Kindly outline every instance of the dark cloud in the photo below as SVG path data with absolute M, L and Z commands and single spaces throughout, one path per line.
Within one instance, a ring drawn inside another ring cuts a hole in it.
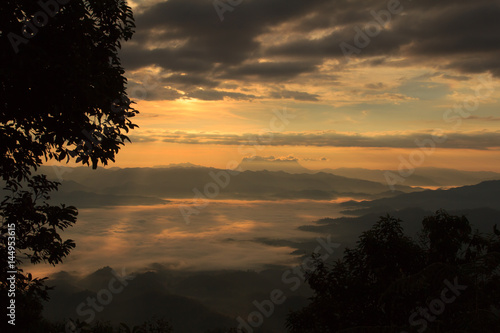
M 459 76 L 446 74 L 442 74 L 441 77 L 446 79 L 458 81 L 466 81 L 470 80 L 470 78 L 466 76 Z
M 500 2 L 488 0 L 466 1 L 401 1 L 398 13 L 387 15 L 388 4 L 394 1 L 378 0 L 369 2 L 358 0 L 341 0 L 337 1 L 315 0 L 308 1 L 288 0 L 244 1 L 231 11 L 226 11 L 222 22 L 210 0 L 169 0 L 142 9 L 136 15 L 137 32 L 131 43 L 126 43 L 121 55 L 125 66 L 128 70 L 157 65 L 170 75 L 166 80 L 172 88 L 196 94 L 194 88 L 214 89 L 224 80 L 265 82 L 292 81 L 302 74 L 322 75 L 317 71 L 326 60 L 337 59 L 344 64 L 346 60 L 340 45 L 345 43 L 357 48 L 355 56 L 370 61 L 363 65 L 375 66 L 385 64 L 388 56 L 395 56 L 405 60 L 393 63 L 398 66 L 426 65 L 441 70 L 455 70 L 466 74 L 489 72 L 500 77 L 500 19 Z M 355 36 L 369 27 L 373 30 L 368 42 L 361 46 L 355 44 Z M 290 93 L 281 94 L 275 93 L 273 97 L 315 101 L 315 97 Z M 454 80 L 468 80 L 467 76 L 440 72 L 443 78 Z M 377 21 L 389 23 L 376 31 Z M 315 35 L 321 28 L 325 33 Z
M 365 88 L 372 89 L 382 89 L 386 88 L 386 84 L 385 86 L 382 82 L 377 82 L 379 83 L 369 83 L 365 85 Z
M 437 71 L 439 72 L 427 73 L 414 78 L 415 80 L 424 79 L 426 80 L 432 78 L 439 77 L 450 80 L 457 81 L 467 81 L 471 79 L 470 77 L 463 75 L 452 75 L 441 72 Z
M 127 91 L 129 95 L 133 99 L 139 99 L 152 101 L 153 100 L 175 100 L 184 96 L 184 95 L 174 89 L 167 87 L 160 86 L 155 84 L 154 86 L 150 87 L 141 84 L 130 80 L 127 86 Z
M 470 116 L 464 119 L 467 120 L 474 120 L 485 121 L 489 121 L 493 122 L 500 121 L 500 117 L 489 116 L 485 117 L 475 116 Z
M 307 92 L 292 91 L 286 90 L 282 90 L 280 91 L 276 91 L 271 93 L 270 96 L 277 99 L 283 98 L 288 99 L 293 99 L 299 101 L 318 101 L 318 99 L 319 95 L 307 93 Z
M 211 62 L 200 60 L 204 58 L 198 54 L 199 58 L 186 56 L 182 50 L 168 49 L 170 48 L 149 50 L 143 48 L 144 46 L 130 44 L 124 47 L 122 55 L 123 63 L 127 69 L 132 70 L 155 65 L 175 72 L 206 73 L 213 67 Z
M 283 80 L 292 78 L 303 73 L 309 73 L 315 71 L 319 62 L 315 61 L 295 61 L 293 62 L 269 62 L 248 64 L 229 69 L 223 77 L 228 78 L 257 78 L 263 80 L 271 79 L 274 80 Z
M 183 75 L 175 74 L 161 80 L 167 84 L 176 84 L 183 88 L 187 90 L 193 87 L 215 88 L 220 84 L 215 81 L 211 80 L 199 75 Z
M 314 162 L 321 161 L 321 162 L 325 161 L 329 161 L 329 159 L 325 157 L 320 157 L 322 158 L 302 158 L 303 161 Z
M 487 131 L 460 133 L 445 133 L 446 137 L 433 138 L 433 131 L 427 131 L 395 134 L 389 133 L 369 136 L 364 134 L 353 134 L 341 133 L 333 131 L 311 132 L 277 133 L 266 133 L 265 138 L 261 138 L 256 134 L 247 133 L 242 135 L 234 134 L 192 133 L 180 131 L 169 132 L 156 136 L 157 140 L 170 143 L 229 145 L 255 145 L 260 142 L 270 146 L 306 146 L 329 147 L 368 147 L 391 148 L 412 148 L 419 149 L 418 142 L 432 140 L 437 148 L 460 149 L 475 149 L 480 150 L 500 147 L 500 131 Z
M 311 18 L 308 24 L 303 24 L 298 27 L 305 32 L 315 28 L 338 27 L 339 29 L 320 39 L 305 38 L 269 48 L 268 53 L 282 56 L 296 54 L 309 57 L 342 58 L 343 54 L 339 45 L 343 42 L 359 49 L 358 57 L 370 57 L 380 55 L 405 56 L 414 59 L 410 64 L 423 63 L 459 70 L 468 73 L 474 73 L 490 71 L 498 75 L 500 60 L 496 55 L 500 49 L 500 37 L 497 33 L 500 29 L 500 23 L 498 19 L 500 12 L 499 2 L 483 1 L 470 2 L 460 1 L 445 1 L 431 4 L 420 2 L 404 3 L 403 10 L 400 14 L 392 15 L 390 20 L 384 19 L 391 23 L 370 39 L 366 46 L 355 45 L 356 29 L 365 30 L 369 23 L 377 23 L 372 11 L 379 12 L 386 9 L 388 1 L 377 1 L 367 5 L 358 1 L 339 1 L 331 11 L 324 10 Z M 352 10 L 358 10 L 361 15 L 352 14 Z
M 283 157 L 267 156 L 261 156 L 247 157 L 243 158 L 243 162 L 247 161 L 260 162 L 258 161 L 273 162 L 296 162 L 299 160 L 295 157 L 290 155 L 290 156 Z
M 199 89 L 201 90 L 196 90 L 189 93 L 187 97 L 208 101 L 224 100 L 224 98 L 227 98 L 235 100 L 251 100 L 257 97 L 254 95 L 231 92 L 215 90 L 203 90 Z
M 154 5 L 136 16 L 136 23 L 138 32 L 134 38 L 135 42 L 124 54 L 124 59 L 137 67 L 156 64 L 169 69 L 178 69 L 180 64 L 195 62 L 201 63 L 197 69 L 201 71 L 212 68 L 218 63 L 226 65 L 238 65 L 259 51 L 259 43 L 254 39 L 272 26 L 307 14 L 314 11 L 324 0 L 316 0 L 305 2 L 298 0 L 253 1 L 239 6 L 238 10 L 227 14 L 225 21 L 220 21 L 211 1 L 201 0 L 171 0 Z M 146 47 L 149 45 L 162 45 L 162 42 L 168 45 L 151 50 Z M 167 44 L 175 41 L 174 45 Z M 133 50 L 137 52 L 131 54 Z

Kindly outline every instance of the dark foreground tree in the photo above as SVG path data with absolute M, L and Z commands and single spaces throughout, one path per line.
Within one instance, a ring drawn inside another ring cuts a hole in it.
M 97 167 L 98 162 L 105 164 L 114 158 L 120 147 L 127 139 L 124 133 L 136 126 L 130 120 L 136 113 L 126 96 L 125 89 L 126 80 L 118 56 L 121 40 L 128 40 L 133 34 L 133 17 L 130 9 L 123 0 L 60 0 L 56 1 L 4 0 L 0 3 L 0 139 L 2 143 L 0 153 L 0 173 L 3 178 L 22 178 L 29 172 L 29 168 L 40 166 L 43 157 L 69 161 L 73 157 L 79 162 Z
M 464 217 L 451 216 L 442 210 L 423 220 L 422 243 L 418 244 L 403 234 L 400 221 L 389 216 L 381 218 L 370 231 L 362 233 L 355 249 L 346 249 L 344 257 L 330 265 L 315 257 L 315 269 L 307 273 L 307 280 L 314 293 L 308 306 L 289 315 L 287 321 L 288 331 L 305 333 L 340 332 L 498 332 L 500 328 L 500 252 L 500 234 L 495 228 L 494 233 L 486 236 L 472 233 L 468 220 Z
M 1 236 L 0 253 L 1 276 L 0 285 L 1 306 L 11 299 L 7 294 L 10 284 L 6 270 L 15 270 L 26 260 L 34 264 L 44 262 L 54 265 L 60 262 L 75 245 L 71 240 L 63 240 L 58 233 L 75 223 L 77 212 L 74 207 L 54 206 L 48 203 L 49 192 L 57 189 L 59 183 L 47 180 L 44 176 L 31 174 L 45 161 L 51 160 L 82 163 L 96 168 L 99 163 L 104 165 L 113 160 L 120 147 L 128 140 L 126 133 L 135 126 L 130 119 L 138 112 L 133 109 L 125 91 L 126 81 L 118 54 L 121 41 L 131 38 L 134 26 L 132 12 L 124 0 L 1 0 L 0 5 L 0 175 L 4 183 L 6 197 L 0 205 Z M 40 300 L 48 297 L 42 279 L 35 279 L 19 270 L 15 277 L 16 297 L 16 327 L 19 332 L 30 331 L 28 324 L 40 316 Z M 4 317 L 1 326 L 7 323 Z
M 169 321 L 165 319 L 154 316 L 151 319 L 147 320 L 140 325 L 130 327 L 129 325 L 122 323 L 119 325 L 114 325 L 108 322 L 96 321 L 90 324 L 76 320 L 75 321 L 69 320 L 72 325 L 68 325 L 68 322 L 64 323 L 55 323 L 45 322 L 41 325 L 39 325 L 38 330 L 29 331 L 32 333 L 61 332 L 67 333 L 70 326 L 75 328 L 69 331 L 69 332 L 88 333 L 171 333 L 174 331 Z

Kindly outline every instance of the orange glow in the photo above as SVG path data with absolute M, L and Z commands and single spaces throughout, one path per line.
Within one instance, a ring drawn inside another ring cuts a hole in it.
M 262 156 L 273 156 L 278 157 L 291 155 L 299 158 L 299 163 L 309 169 L 339 168 L 343 167 L 392 170 L 397 169 L 400 163 L 399 156 L 408 159 L 409 154 L 418 149 L 373 148 L 302 147 L 289 146 L 281 147 L 271 146 L 257 152 Z M 227 164 L 232 161 L 240 162 L 246 156 L 239 153 L 237 146 L 176 144 L 172 143 L 142 143 L 125 146 L 118 155 L 116 166 L 123 167 L 145 167 L 157 165 L 167 165 L 173 163 L 183 163 L 188 161 L 194 164 L 218 168 L 226 168 Z M 426 157 L 423 163 L 416 167 L 431 167 L 454 168 L 472 171 L 500 171 L 500 151 L 491 150 L 438 149 L 431 155 Z M 325 157 L 326 161 L 308 161 L 308 159 L 320 159 Z

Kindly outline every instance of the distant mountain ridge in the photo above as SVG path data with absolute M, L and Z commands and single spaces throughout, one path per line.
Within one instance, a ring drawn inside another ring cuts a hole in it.
M 421 186 L 438 187 L 473 185 L 491 178 L 500 178 L 500 174 L 492 172 L 476 172 L 448 169 L 426 168 L 417 169 L 402 185 L 396 187 L 397 192 L 391 192 L 386 184 L 383 170 L 353 169 L 344 168 L 316 171 L 305 169 L 296 159 L 270 160 L 263 158 L 243 159 L 240 167 L 241 173 L 229 177 L 226 184 L 227 171 L 219 169 L 203 167 L 189 163 L 173 164 L 164 167 L 144 168 L 101 168 L 94 170 L 84 167 L 73 168 L 42 166 L 39 171 L 48 175 L 51 179 L 63 181 L 60 191 L 52 195 L 52 199 L 85 208 L 90 207 L 129 205 L 150 205 L 167 203 L 166 199 L 193 198 L 195 189 L 202 193 L 208 184 L 218 185 L 219 189 L 218 199 L 267 200 L 295 199 L 330 200 L 340 197 L 349 197 L 363 199 L 379 199 L 422 190 L 417 188 L 412 189 L 409 185 L 421 184 Z
M 372 198 L 392 196 L 399 192 L 392 193 L 386 185 L 380 183 L 344 177 L 326 173 L 291 174 L 281 171 L 243 171 L 236 175 L 231 175 L 225 170 L 210 168 L 149 168 L 101 169 L 93 170 L 82 167 L 66 170 L 62 175 L 63 180 L 60 191 L 52 194 L 53 200 L 62 200 L 67 203 L 82 207 L 94 207 L 102 205 L 130 205 L 135 200 L 144 204 L 159 204 L 165 199 L 193 198 L 196 190 L 204 194 L 207 186 L 218 187 L 218 194 L 213 198 L 222 199 L 263 200 L 298 199 L 329 200 L 341 197 Z M 43 166 L 40 171 L 47 174 L 51 179 L 57 179 L 57 174 L 53 168 Z M 401 192 L 410 192 L 418 190 L 405 186 L 397 186 L 397 190 Z
M 500 180 L 500 173 L 485 171 L 468 171 L 445 168 L 422 167 L 424 168 L 417 168 L 413 174 L 405 178 L 401 185 L 414 186 L 434 186 L 438 187 L 461 186 L 472 185 L 477 184 L 483 181 L 492 180 Z M 338 175 L 379 182 L 385 182 L 385 176 L 386 172 L 391 172 L 398 175 L 398 170 L 376 170 L 357 168 L 339 168 L 337 169 L 323 169 L 322 171 Z
M 253 158 L 244 158 L 240 164 L 237 170 L 246 171 L 281 171 L 294 174 L 307 173 L 313 173 L 315 172 L 304 167 L 295 159 L 273 159 L 271 160 L 257 156 Z
M 152 167 L 154 168 L 205 168 L 202 166 L 187 162 L 188 163 L 173 163 L 166 165 L 156 165 Z
M 386 183 L 386 173 L 390 172 L 397 175 L 399 174 L 398 170 L 379 170 L 360 168 L 339 168 L 333 169 L 329 168 L 317 170 L 308 169 L 304 167 L 295 159 L 275 159 L 265 158 L 257 156 L 253 158 L 246 158 L 239 164 L 239 170 L 246 171 L 261 171 L 265 170 L 272 171 L 282 171 L 293 174 L 302 173 L 314 173 L 323 172 L 345 177 L 366 180 L 381 183 Z M 462 186 L 478 184 L 483 181 L 492 180 L 500 180 L 500 173 L 488 171 L 466 171 L 447 168 L 423 167 L 415 169 L 414 173 L 407 177 L 404 177 L 404 181 L 399 185 L 414 186 L 441 187 Z
M 357 202 L 351 201 L 341 204 L 357 215 L 372 212 L 399 210 L 409 208 L 418 208 L 433 211 L 440 209 L 450 210 L 473 209 L 489 209 L 500 210 L 500 180 L 486 181 L 476 185 L 472 185 L 444 190 L 427 190 L 419 192 L 401 194 L 395 197 L 378 199 L 371 201 L 365 201 Z

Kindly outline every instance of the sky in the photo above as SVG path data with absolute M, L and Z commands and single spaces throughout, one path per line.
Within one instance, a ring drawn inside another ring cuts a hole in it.
M 310 169 L 346 167 L 360 167 L 372 169 L 397 169 L 404 159 L 416 167 L 450 167 L 468 170 L 500 171 L 500 34 L 500 1 L 484 0 L 403 1 L 247 0 L 229 2 L 205 0 L 132 1 L 137 28 L 132 40 L 124 44 L 120 55 L 128 80 L 128 91 L 140 113 L 134 121 L 141 127 L 130 134 L 133 144 L 126 145 L 118 155 L 116 167 L 162 165 L 189 162 L 206 166 L 224 168 L 232 161 L 254 156 L 295 159 Z
M 140 126 L 129 134 L 132 143 L 122 147 L 112 167 L 150 167 L 181 163 L 188 163 L 219 168 L 235 168 L 240 161 L 258 156 L 259 161 L 296 161 L 305 167 L 315 170 L 340 167 L 397 170 L 425 167 L 437 167 L 482 171 L 500 171 L 500 0 L 178 0 L 135 0 L 129 2 L 135 12 L 136 32 L 132 40 L 122 44 L 120 56 L 128 82 L 127 90 L 139 113 L 133 122 Z M 162 204 L 110 206 L 102 199 L 99 207 L 80 207 L 78 224 L 64 232 L 64 238 L 75 239 L 77 246 L 62 264 L 52 267 L 42 264 L 28 270 L 38 276 L 45 276 L 62 270 L 75 274 L 86 274 L 108 265 L 132 271 L 159 264 L 171 270 L 191 271 L 264 268 L 275 265 L 297 265 L 303 244 L 316 244 L 318 235 L 331 237 L 344 247 L 355 241 L 364 225 L 348 218 L 340 222 L 316 221 L 326 217 L 335 218 L 343 215 L 345 207 L 331 199 L 257 200 L 219 197 L 209 201 L 186 221 L 183 207 L 196 207 L 196 189 L 206 190 L 214 182 L 204 183 L 198 178 L 181 177 L 163 186 L 161 178 L 151 187 L 140 177 L 122 177 L 116 185 L 97 181 L 97 176 L 78 183 L 65 174 L 62 188 L 86 197 L 95 194 L 94 203 L 110 192 L 134 198 L 126 189 L 139 188 L 155 196 L 153 189 L 163 187 L 176 192 L 175 184 L 197 182 L 186 198 L 175 196 Z M 319 179 L 301 175 L 297 192 L 316 197 L 316 184 L 329 185 Z M 270 182 L 260 189 L 263 194 L 276 190 Z M 260 182 L 241 187 L 251 192 Z M 152 169 L 141 169 L 151 179 Z M 396 183 L 403 184 L 407 176 L 402 177 Z

